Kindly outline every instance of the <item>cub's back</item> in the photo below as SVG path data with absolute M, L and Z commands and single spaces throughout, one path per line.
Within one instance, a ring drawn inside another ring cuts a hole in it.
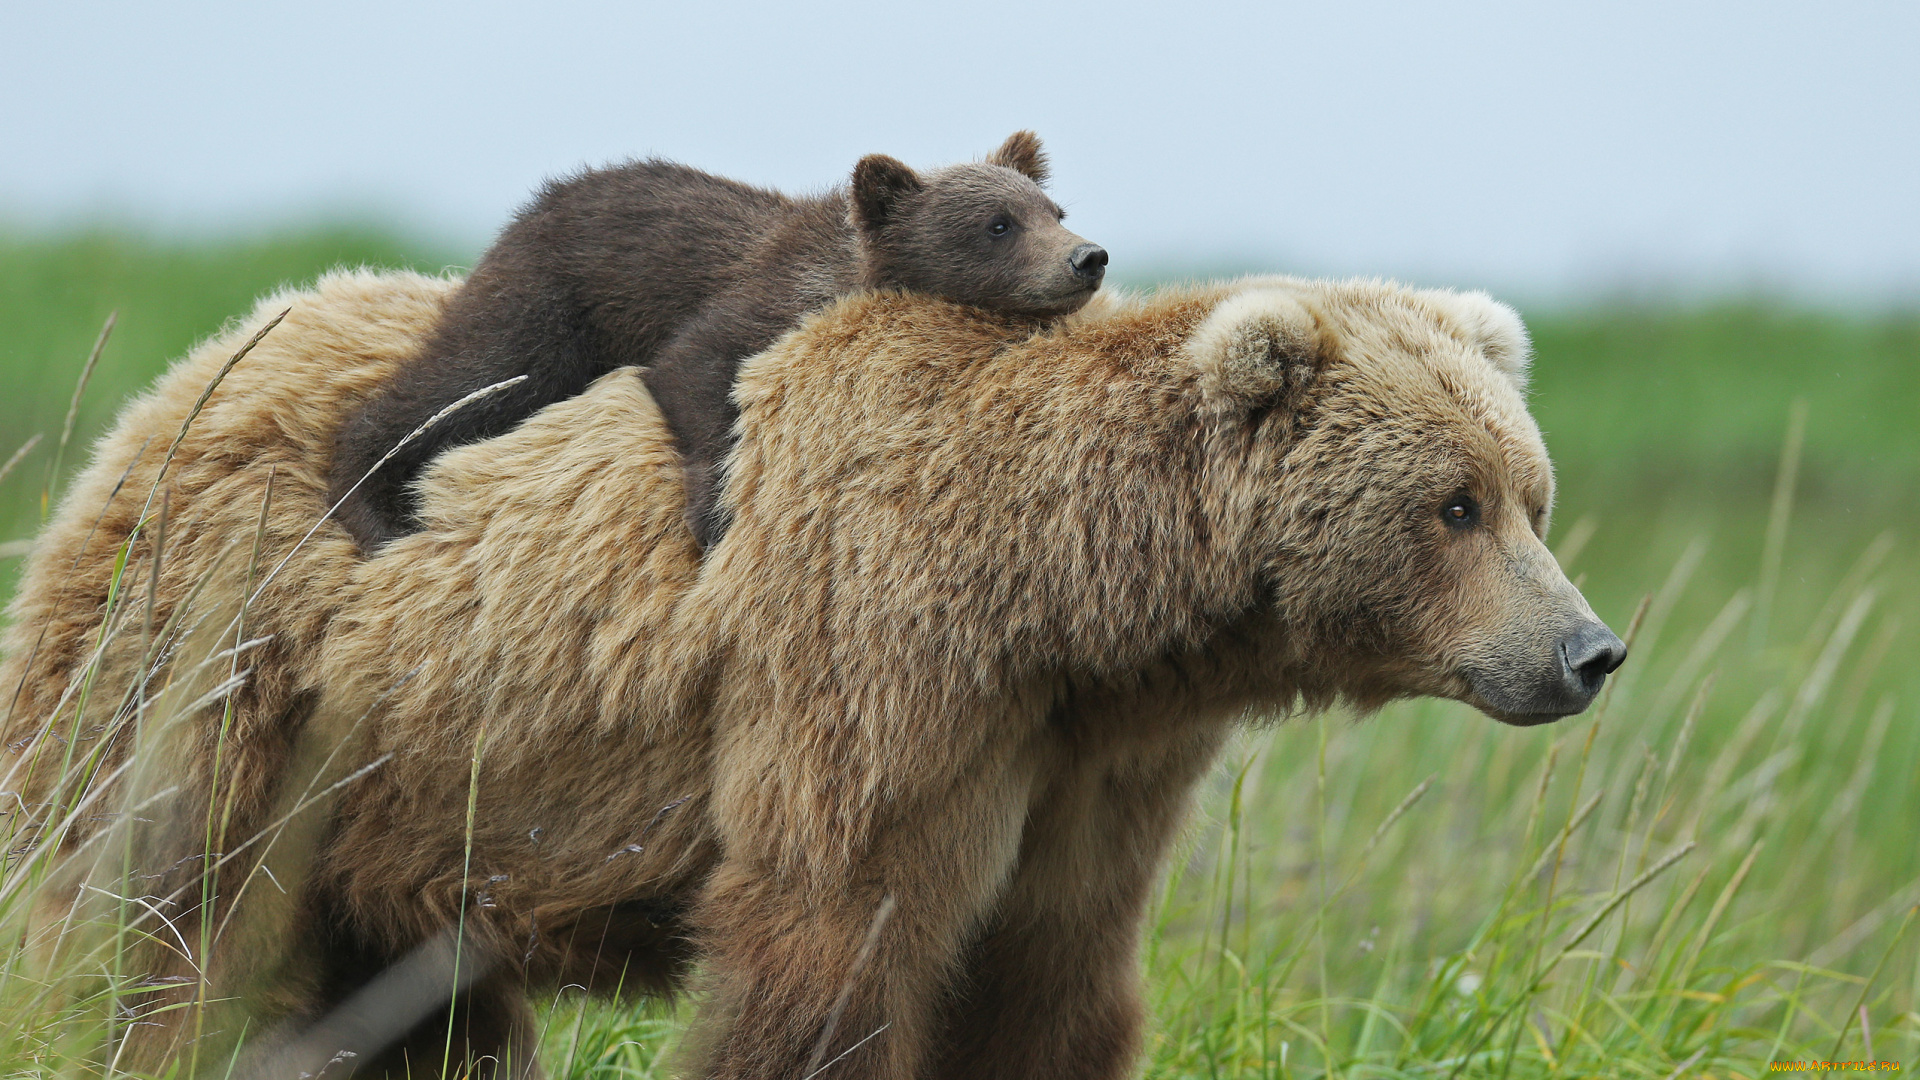
M 550 312 L 577 312 L 587 325 L 568 328 L 607 342 L 617 341 L 622 363 L 644 362 L 666 335 L 700 309 L 712 296 L 738 281 L 756 248 L 804 210 L 801 204 L 781 194 L 669 162 L 648 160 L 550 182 L 501 234 L 450 307 L 442 326 L 450 334 L 534 319 L 537 323 L 559 317 L 527 311 L 529 304 Z M 444 340 L 430 351 L 461 352 L 457 342 Z

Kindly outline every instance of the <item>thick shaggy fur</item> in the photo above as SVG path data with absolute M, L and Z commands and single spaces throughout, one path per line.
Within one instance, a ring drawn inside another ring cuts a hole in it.
M 245 636 L 273 633 L 236 705 L 221 795 L 182 799 L 183 837 L 203 833 L 207 805 L 273 808 L 370 762 L 264 858 L 290 896 L 248 883 L 253 857 L 220 869 L 220 904 L 278 904 L 279 932 L 214 943 L 208 994 L 251 992 L 256 1029 L 294 1030 L 321 1017 L 375 970 L 463 925 L 482 975 L 459 999 L 454 1052 L 530 1066 L 525 988 L 557 982 L 671 988 L 699 954 L 713 995 L 697 1020 L 695 1068 L 712 1077 L 798 1078 L 826 1059 L 837 1077 L 1117 1077 L 1129 1073 L 1140 1030 L 1137 945 L 1153 882 L 1196 786 L 1236 721 L 1252 712 L 1439 693 L 1523 722 L 1547 718 L 1492 705 L 1481 686 L 1496 675 L 1519 687 L 1586 607 L 1542 547 L 1552 476 L 1518 389 L 1528 349 L 1512 313 L 1479 296 L 1269 278 L 1097 305 L 1049 329 L 926 298 L 867 293 L 833 306 L 747 364 L 740 383 L 742 437 L 725 491 L 735 525 L 704 560 L 686 529 L 672 435 L 634 371 L 615 371 L 500 437 L 444 453 L 422 477 L 422 529 L 365 560 L 333 522 L 298 549 L 250 614 Z M 449 285 L 416 277 L 335 276 L 309 294 L 281 297 L 179 366 L 124 416 L 41 540 L 14 611 L 3 678 L 24 688 L 6 731 L 22 762 L 59 744 L 38 731 L 94 640 L 111 563 L 161 451 L 213 369 L 276 303 L 295 311 L 223 384 L 175 458 L 161 620 L 229 539 L 251 541 L 271 470 L 264 566 L 278 561 L 325 509 L 332 432 L 430 326 Z M 129 1060 L 163 1060 L 192 1029 L 187 1008 L 135 1029 Z M 183 756 L 204 778 L 221 719 L 217 704 L 191 719 Z M 417 1065 L 440 1054 L 447 1018 L 394 1052 Z M 142 850 L 148 873 L 191 855 L 175 839 Z M 1470 531 L 1441 520 L 1464 489 L 1480 509 Z M 263 808 L 233 816 L 224 844 L 272 822 Z M 130 462 L 133 476 L 89 540 L 91 518 Z M 183 962 L 155 947 L 154 972 L 176 975 Z M 177 912 L 190 942 L 199 908 Z
M 859 289 L 901 288 L 1001 311 L 1049 319 L 1080 307 L 1101 283 L 1107 255 L 1060 225 L 1062 210 L 1040 189 L 1048 171 L 1037 137 L 1020 131 L 985 161 L 920 174 L 882 154 L 859 161 L 847 188 L 798 199 L 657 159 L 593 171 L 549 184 L 503 233 L 456 295 L 422 352 L 342 429 L 332 471 L 343 522 L 368 551 L 420 524 L 408 487 L 440 449 L 502 433 L 545 405 L 578 393 L 595 378 L 620 366 L 638 366 L 684 457 L 691 529 L 704 546 L 725 530 L 713 504 L 737 413 L 731 395 L 737 366 L 811 311 Z M 517 375 L 527 380 L 457 414 L 405 448 L 355 491 L 364 474 L 422 421 L 466 394 Z

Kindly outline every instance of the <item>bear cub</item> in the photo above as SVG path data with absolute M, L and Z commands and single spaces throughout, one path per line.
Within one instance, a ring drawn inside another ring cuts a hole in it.
M 656 159 L 551 181 L 505 230 L 453 296 L 425 346 L 340 430 L 329 484 L 342 521 L 365 553 L 419 528 L 408 486 L 441 449 L 502 434 L 541 408 L 582 392 L 594 379 L 618 367 L 636 365 L 675 439 L 684 464 L 688 524 L 704 549 L 726 530 L 716 503 L 737 409 L 730 395 L 738 366 L 815 310 L 861 289 L 894 288 L 1045 321 L 1083 307 L 1102 283 L 1107 253 L 1062 227 L 1063 210 L 1042 190 L 1049 169 L 1037 136 L 1022 130 L 984 160 L 921 173 L 884 154 L 860 159 L 848 185 L 817 197 L 795 198 Z M 461 408 L 411 443 L 348 494 L 374 464 L 417 426 L 466 394 L 521 374 L 527 379 Z

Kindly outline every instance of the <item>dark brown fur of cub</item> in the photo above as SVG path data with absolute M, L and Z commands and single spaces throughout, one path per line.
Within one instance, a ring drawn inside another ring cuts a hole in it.
M 1041 190 L 1048 168 L 1037 136 L 1019 131 L 983 162 L 919 173 L 883 154 L 860 160 L 848 188 L 797 199 L 656 159 L 586 173 L 549 184 L 503 233 L 456 295 L 428 345 L 340 433 L 330 482 L 343 522 L 366 552 L 420 527 L 409 486 L 441 449 L 502 434 L 542 407 L 581 392 L 594 379 L 620 366 L 640 366 L 681 452 L 688 491 L 688 522 L 703 547 L 718 539 L 726 524 L 713 510 L 737 412 L 731 396 L 737 365 L 798 323 L 803 314 L 862 288 L 898 288 L 1043 320 L 1077 310 L 1101 284 L 1106 253 L 1060 226 L 1062 210 Z M 461 409 L 409 444 L 362 483 L 369 469 L 427 418 L 473 391 L 517 376 L 526 380 Z

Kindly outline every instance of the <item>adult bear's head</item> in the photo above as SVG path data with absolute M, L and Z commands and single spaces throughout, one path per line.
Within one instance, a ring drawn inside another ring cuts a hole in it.
M 1030 131 L 1016 133 L 982 163 L 962 164 L 920 174 L 888 155 L 870 155 L 856 164 L 851 183 L 851 214 L 858 232 L 864 281 L 869 287 L 906 289 L 982 308 L 1052 318 L 1077 310 L 1098 290 L 1104 277 L 1108 253 L 1063 227 L 1064 211 L 1042 190 L 1050 172 L 1038 138 Z
M 1286 444 L 1259 530 L 1273 541 L 1264 575 L 1290 637 L 1311 644 L 1301 660 L 1322 670 L 1309 680 L 1368 703 L 1406 694 L 1430 694 L 1462 700 L 1504 722 L 1529 726 L 1583 711 L 1626 656 L 1625 646 L 1592 611 L 1544 545 L 1553 498 L 1553 477 L 1544 444 L 1522 398 L 1532 349 L 1517 313 L 1483 294 L 1406 290 L 1374 283 L 1312 284 L 1280 281 L 1251 284 L 1215 307 L 1187 341 L 1200 393 L 1223 421 L 1281 432 Z

